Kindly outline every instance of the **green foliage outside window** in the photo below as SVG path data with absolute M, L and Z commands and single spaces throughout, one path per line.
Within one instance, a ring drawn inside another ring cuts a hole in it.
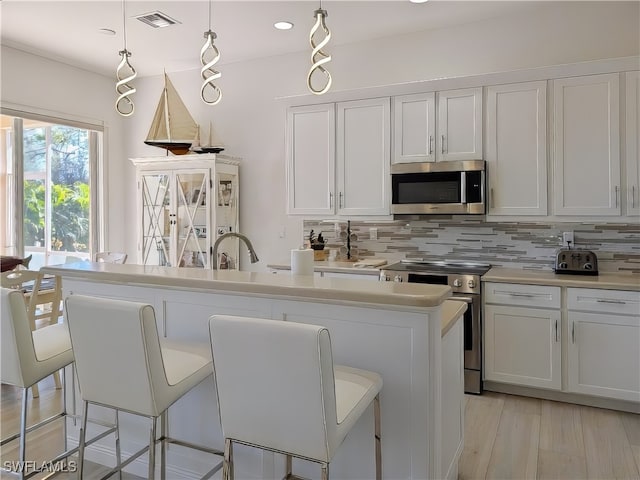
M 85 183 L 77 182 L 72 186 L 56 185 L 51 186 L 52 218 L 52 227 L 51 238 L 52 250 L 59 251 L 73 251 L 84 252 L 88 251 L 89 239 L 89 208 L 90 204 L 89 185 Z M 38 181 L 26 180 L 24 186 L 25 209 L 24 214 L 24 233 L 26 245 L 44 245 L 45 239 L 45 191 L 44 184 Z

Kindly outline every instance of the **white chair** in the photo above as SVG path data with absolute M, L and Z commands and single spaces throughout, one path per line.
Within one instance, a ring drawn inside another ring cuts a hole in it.
M 40 325 L 47 325 L 56 324 L 63 313 L 61 309 L 61 278 L 57 276 L 46 278 L 41 272 L 23 269 L 8 271 L 0 273 L 0 285 L 4 288 L 16 289 L 23 293 L 27 309 L 27 314 L 30 327 L 34 331 Z M 60 376 L 56 371 L 53 378 L 57 389 L 61 388 Z M 40 397 L 37 384 L 32 387 L 33 398 Z
M 323 480 L 329 478 L 329 463 L 349 431 L 370 404 L 374 403 L 376 479 L 382 479 L 379 394 L 383 379 L 376 373 L 333 364 L 329 332 L 325 327 L 282 321 L 215 315 L 210 318 L 210 331 L 218 404 L 225 444 L 223 479 L 233 479 L 233 443 L 245 444 L 286 455 L 286 478 L 292 478 L 292 456 L 321 464 Z
M 30 325 L 22 291 L 1 288 L 1 329 L 0 333 L 1 345 L 1 382 L 22 388 L 22 403 L 20 432 L 0 440 L 0 446 L 19 438 L 19 463 L 24 466 L 26 459 L 26 434 L 55 420 L 66 417 L 66 387 L 63 391 L 63 411 L 31 426 L 27 427 L 27 390 L 41 380 L 70 364 L 74 361 L 67 325 L 63 323 L 49 326 L 33 331 Z M 39 473 L 36 468 L 33 472 L 19 472 L 19 478 L 24 479 Z M 66 452 L 53 459 L 52 464 L 65 458 L 78 449 Z
M 89 404 L 99 405 L 116 410 L 116 426 L 119 410 L 147 417 L 151 420 L 149 445 L 135 453 L 122 463 L 120 456 L 119 434 L 116 430 L 116 448 L 117 464 L 106 476 L 119 472 L 130 463 L 145 453 L 149 452 L 148 478 L 153 480 L 155 472 L 155 444 L 161 442 L 161 479 L 166 477 L 166 449 L 169 442 L 222 456 L 223 452 L 182 442 L 166 435 L 168 409 L 171 405 L 212 374 L 211 358 L 186 351 L 161 346 L 157 330 L 155 314 L 152 306 L 141 303 L 76 295 L 71 295 L 65 300 L 68 324 L 75 357 L 75 363 L 84 410 L 80 436 L 79 479 L 83 475 L 84 442 Z M 156 438 L 156 419 L 161 416 L 161 438 Z M 203 479 L 217 472 L 222 466 L 221 460 Z
M 95 256 L 95 261 L 98 262 L 110 263 L 123 264 L 127 261 L 127 254 L 120 252 L 98 252 Z

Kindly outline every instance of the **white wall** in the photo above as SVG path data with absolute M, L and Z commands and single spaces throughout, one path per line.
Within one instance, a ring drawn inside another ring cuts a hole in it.
M 120 185 L 130 180 L 123 178 L 123 142 L 122 123 L 113 106 L 116 97 L 114 81 L 104 76 L 11 48 L 3 45 L 1 49 L 1 77 L 0 98 L 2 105 L 20 110 L 87 122 L 93 124 L 103 124 L 105 131 L 105 172 L 112 194 L 106 193 L 109 206 L 106 211 L 108 227 L 106 231 L 105 248 L 112 250 L 125 249 L 128 230 L 122 226 L 121 218 L 126 204 L 121 192 Z
M 520 69 L 640 54 L 639 2 L 542 2 L 540 8 L 533 13 L 497 18 L 446 29 L 422 32 L 369 42 L 328 48 L 333 57 L 329 67 L 334 79 L 333 91 L 431 79 Z M 197 122 L 206 127 L 211 119 L 229 154 L 242 157 L 241 176 L 240 227 L 252 240 L 262 262 L 252 266 L 246 261 L 242 268 L 263 270 L 267 263 L 288 259 L 290 249 L 302 242 L 302 219 L 285 215 L 286 192 L 285 177 L 285 105 L 277 97 L 306 94 L 305 77 L 309 64 L 309 52 L 304 44 L 304 52 L 233 64 L 219 65 L 224 77 L 219 81 L 225 97 L 218 106 L 208 107 L 199 100 L 200 70 L 170 73 L 172 81 Z M 149 155 L 162 155 L 164 151 L 143 144 L 163 84 L 160 76 L 136 80 L 136 114 L 131 118 L 116 120 L 113 111 L 113 80 L 80 72 L 80 81 L 71 74 L 75 70 L 41 59 L 28 61 L 11 58 L 11 71 L 7 72 L 3 54 L 2 98 L 64 111 L 68 110 L 106 119 L 113 128 L 119 123 L 124 135 L 124 148 L 120 151 L 111 138 L 109 165 L 111 169 L 109 191 L 113 203 L 109 227 L 112 240 L 125 239 L 130 258 L 135 258 L 135 175 L 128 158 Z M 81 90 L 78 101 L 70 101 L 72 86 Z M 53 85 L 46 95 L 42 83 Z

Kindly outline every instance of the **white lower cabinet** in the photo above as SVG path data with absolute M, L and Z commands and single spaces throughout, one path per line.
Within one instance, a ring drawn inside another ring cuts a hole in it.
M 640 398 L 640 292 L 569 288 L 567 292 L 568 322 L 569 340 L 567 344 L 568 373 L 567 382 L 567 389 L 572 392 L 638 402 Z
M 561 389 L 561 352 L 560 329 L 560 310 L 552 310 L 491 305 L 485 308 L 485 379 L 514 384 L 553 389 Z
M 549 389 L 619 400 L 640 402 L 640 292 L 612 290 L 515 284 L 486 283 L 484 315 L 484 380 L 509 384 Z M 562 357 L 566 363 L 563 373 Z M 564 340 L 561 332 L 566 332 Z

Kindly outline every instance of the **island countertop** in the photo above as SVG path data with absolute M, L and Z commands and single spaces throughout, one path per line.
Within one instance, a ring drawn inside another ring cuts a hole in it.
M 66 277 L 122 284 L 145 285 L 193 290 L 217 291 L 231 293 L 262 295 L 277 295 L 302 299 L 344 301 L 394 306 L 415 307 L 435 307 L 441 305 L 451 294 L 451 287 L 438 285 L 426 285 L 414 283 L 374 282 L 355 279 L 331 278 L 319 278 L 312 276 L 276 275 L 269 273 L 228 270 L 213 270 L 121 264 L 98 263 L 82 261 L 74 263 L 54 266 L 45 266 L 40 270 L 44 273 Z

